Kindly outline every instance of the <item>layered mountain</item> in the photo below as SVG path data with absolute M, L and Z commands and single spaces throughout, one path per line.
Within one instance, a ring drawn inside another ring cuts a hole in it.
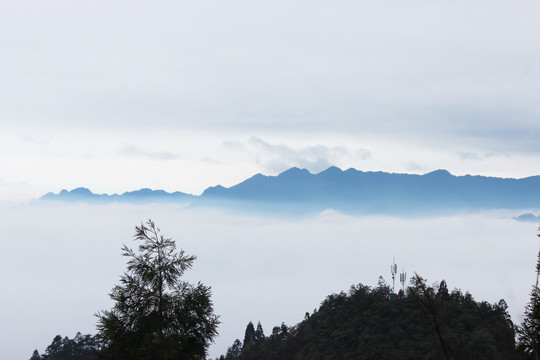
M 321 173 L 313 174 L 304 169 L 292 168 L 276 176 L 264 176 L 259 174 L 237 185 L 227 188 L 221 186 L 209 188 L 203 194 L 201 198 L 225 201 L 241 201 L 245 203 L 281 204 L 294 206 L 301 204 L 311 208 L 332 208 L 347 211 L 367 213 L 400 213 L 437 212 L 497 209 L 521 209 L 540 208 L 540 176 L 517 179 L 513 179 L 477 176 L 455 176 L 444 170 L 439 170 L 422 175 L 389 173 L 383 172 L 364 172 L 353 169 L 343 171 L 335 167 L 331 167 Z
M 336 167 L 331 167 L 324 171 L 313 175 L 307 169 L 292 168 L 276 176 L 256 175 L 238 184 L 228 188 L 221 186 L 209 187 L 199 197 L 179 192 L 170 193 L 160 190 L 143 189 L 118 195 L 94 194 L 87 189 L 81 188 L 70 191 L 63 190 L 58 194 L 49 193 L 41 198 L 49 200 L 104 202 L 189 202 L 193 205 L 207 205 L 228 206 L 239 208 L 285 211 L 320 211 L 330 208 L 347 212 L 362 213 L 410 214 L 419 213 L 444 213 L 458 211 L 472 211 L 492 209 L 540 209 L 540 176 L 517 179 L 465 175 L 456 177 L 445 170 L 439 170 L 422 175 L 379 172 L 365 172 L 353 169 L 343 171 Z
M 127 203 L 141 203 L 164 202 L 184 202 L 189 201 L 194 197 L 192 195 L 180 192 L 175 192 L 171 193 L 161 190 L 154 190 L 146 188 L 121 194 L 114 194 L 110 195 L 106 194 L 95 194 L 88 189 L 83 187 L 79 187 L 70 191 L 64 189 L 57 194 L 51 192 L 44 195 L 39 200 L 48 200 L 70 202 L 104 203 L 122 202 Z

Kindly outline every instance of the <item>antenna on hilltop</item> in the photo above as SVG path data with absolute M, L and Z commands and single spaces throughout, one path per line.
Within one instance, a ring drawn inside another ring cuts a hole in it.
M 392 293 L 395 293 L 395 275 L 397 272 L 397 265 L 395 263 L 395 258 L 393 258 L 393 264 L 391 266 L 392 281 L 393 281 Z
M 402 273 L 400 273 L 400 281 L 402 285 L 402 289 L 404 293 L 404 288 L 406 280 L 407 275 L 404 270 L 404 268 Z

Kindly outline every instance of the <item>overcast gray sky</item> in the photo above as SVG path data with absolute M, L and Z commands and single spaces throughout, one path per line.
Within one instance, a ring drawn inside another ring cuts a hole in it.
M 84 186 L 98 192 L 120 192 L 148 187 L 199 193 L 209 186 L 219 184 L 230 186 L 258 172 L 275 175 L 293 165 L 317 172 L 332 164 L 344 168 L 423 173 L 444 167 L 455 174 L 482 174 L 517 178 L 537 174 L 540 160 L 540 2 L 531 0 L 501 1 L 235 1 L 34 1 L 0 1 L 0 179 L 2 200 L 28 199 L 48 191 Z

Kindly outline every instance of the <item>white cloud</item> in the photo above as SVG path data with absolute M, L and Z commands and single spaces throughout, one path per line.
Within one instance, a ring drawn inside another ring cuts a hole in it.
M 464 151 L 459 151 L 457 154 L 460 160 L 481 160 L 481 156 L 474 152 Z
M 429 168 L 423 165 L 416 162 L 411 162 L 413 161 L 406 163 L 405 168 L 409 171 L 415 173 L 424 172 L 428 171 Z
M 333 165 L 339 164 L 345 158 L 355 157 L 364 160 L 370 158 L 370 151 L 363 149 L 351 151 L 342 146 L 338 146 L 312 145 L 299 148 L 292 148 L 285 144 L 271 144 L 257 137 L 252 137 L 248 143 L 252 148 L 258 164 L 271 173 L 281 172 L 291 167 L 305 168 L 313 172 L 320 172 Z
M 142 149 L 132 145 L 126 144 L 119 152 L 120 155 L 130 157 L 141 157 L 158 160 L 172 160 L 180 158 L 180 155 L 175 154 L 167 151 L 150 151 Z
M 55 0 L 44 3 L 22 0 L 15 3 L 2 2 L 0 12 L 5 56 L 1 65 L 0 106 L 11 128 L 80 128 L 119 132 L 128 128 L 143 131 L 151 127 L 166 129 L 235 132 L 334 132 L 342 134 L 380 134 L 408 139 L 413 142 L 430 141 L 452 143 L 462 141 L 492 149 L 499 146 L 526 151 L 539 151 L 536 139 L 540 129 L 538 97 L 540 90 L 540 46 L 535 36 L 540 30 L 536 15 L 540 10 L 538 3 L 531 1 L 506 2 L 492 1 L 437 3 L 426 1 L 394 2 L 342 2 L 338 5 L 317 1 L 281 2 L 253 5 L 246 1 L 233 1 L 224 6 L 216 1 L 188 4 L 167 2 L 156 8 L 151 2 L 77 3 Z
M 245 146 L 241 142 L 237 141 L 233 141 L 227 140 L 225 141 L 223 141 L 222 144 L 223 148 L 232 151 L 243 151 L 245 150 Z

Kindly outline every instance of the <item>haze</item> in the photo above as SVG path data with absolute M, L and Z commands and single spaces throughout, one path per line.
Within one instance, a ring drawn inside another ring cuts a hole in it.
M 405 270 L 410 278 L 416 271 L 431 283 L 445 279 L 450 287 L 470 291 L 476 299 L 494 303 L 503 298 L 508 302 L 513 322 L 519 322 L 534 279 L 537 224 L 517 222 L 501 212 L 416 220 L 385 217 L 351 217 L 329 210 L 314 217 L 285 220 L 205 209 L 180 208 L 170 205 L 48 205 L 2 206 L 2 250 L 0 258 L 3 293 L 0 302 L 2 312 L 0 349 L 2 358 L 28 358 L 35 347 L 42 352 L 56 334 L 73 337 L 77 331 L 95 334 L 95 312 L 112 307 L 108 294 L 125 269 L 125 259 L 120 256 L 122 243 L 132 247 L 133 227 L 148 218 L 153 219 L 165 235 L 173 237 L 180 248 L 198 257 L 193 269 L 185 274 L 190 282 L 200 281 L 212 287 L 216 313 L 221 315 L 220 335 L 209 351 L 212 359 L 224 353 L 236 338 L 241 338 L 249 321 L 261 321 L 267 334 L 282 321 L 291 326 L 302 320 L 305 313 L 313 311 L 328 294 L 348 290 L 350 285 L 360 283 L 376 287 L 379 275 L 391 284 L 390 265 L 394 256 L 400 271 Z

